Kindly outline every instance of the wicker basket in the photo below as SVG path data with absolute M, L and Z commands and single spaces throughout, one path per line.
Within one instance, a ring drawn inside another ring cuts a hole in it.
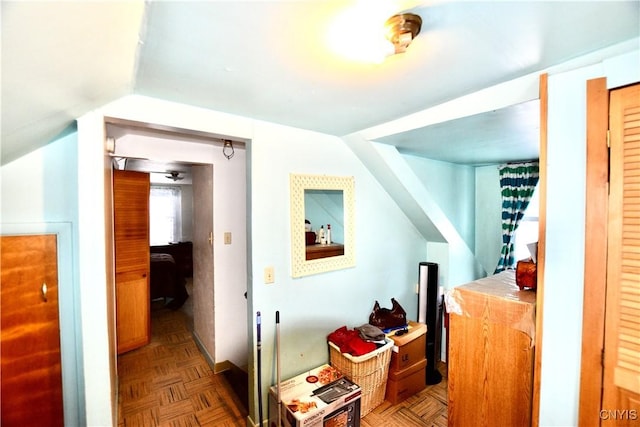
M 387 339 L 387 343 L 375 350 L 362 356 L 353 356 L 349 354 L 342 353 L 338 347 L 329 341 L 330 355 L 330 364 L 341 372 L 349 379 L 361 387 L 362 392 L 361 399 L 361 416 L 362 418 L 378 406 L 384 401 L 392 348 L 395 343 L 391 340 Z

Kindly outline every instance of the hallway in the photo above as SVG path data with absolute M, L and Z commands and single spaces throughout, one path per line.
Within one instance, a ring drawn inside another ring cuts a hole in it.
M 215 375 L 192 338 L 189 311 L 191 304 L 191 297 L 181 309 L 174 311 L 152 302 L 152 339 L 150 344 L 139 349 L 123 354 L 118 358 L 119 388 L 119 407 L 118 426 L 245 426 L 247 413 L 240 401 L 234 394 L 223 374 Z

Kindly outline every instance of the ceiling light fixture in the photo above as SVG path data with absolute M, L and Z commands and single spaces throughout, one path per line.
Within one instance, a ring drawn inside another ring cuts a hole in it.
M 180 172 L 176 171 L 168 171 L 170 175 L 165 175 L 165 177 L 174 181 L 174 182 L 180 180 L 184 179 L 184 178 L 180 176 Z
M 233 145 L 233 142 L 230 140 L 223 140 L 223 155 L 229 160 L 234 156 L 235 152 Z
M 379 64 L 392 55 L 405 52 L 410 44 L 420 32 L 422 23 L 421 17 L 415 13 L 403 12 L 397 13 L 397 8 L 391 7 L 392 2 L 388 0 L 379 1 L 369 0 L 356 1 L 355 6 L 346 9 L 329 22 L 325 39 L 328 47 L 335 54 L 354 62 Z
M 395 15 L 390 18 L 385 22 L 386 38 L 393 44 L 394 48 L 395 54 L 404 53 L 409 45 L 421 30 L 422 20 L 420 16 L 412 13 L 404 13 Z

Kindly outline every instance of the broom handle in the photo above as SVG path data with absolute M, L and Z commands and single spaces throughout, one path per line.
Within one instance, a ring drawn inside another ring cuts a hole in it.
M 277 423 L 278 427 L 282 426 L 281 425 L 281 368 L 280 345 L 280 318 L 279 311 L 276 311 L 276 337 L 277 371 L 277 390 L 278 412 L 278 419 Z
M 263 412 L 262 393 L 261 367 L 261 314 L 259 310 L 256 317 L 257 329 L 257 385 L 259 413 L 259 425 L 262 425 Z

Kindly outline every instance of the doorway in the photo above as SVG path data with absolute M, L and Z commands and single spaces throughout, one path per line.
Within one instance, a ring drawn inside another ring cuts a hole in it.
M 151 159 L 155 162 L 176 163 L 203 170 L 213 189 L 203 191 L 208 194 L 208 200 L 198 195 L 194 184 L 193 204 L 199 207 L 205 205 L 210 208 L 212 219 L 204 220 L 194 219 L 193 233 L 194 291 L 194 325 L 196 329 L 196 339 L 209 363 L 217 373 L 230 365 L 246 367 L 248 357 L 247 340 L 247 303 L 244 295 L 247 287 L 246 234 L 246 159 L 244 143 L 234 143 L 235 156 L 229 160 L 222 154 L 223 146 L 218 137 L 155 130 L 144 125 L 127 123 L 107 123 L 107 135 L 115 140 L 114 157 L 140 158 Z M 205 264 L 212 271 L 199 278 Z M 203 281 L 201 291 L 197 291 L 199 280 Z M 232 329 L 222 327 L 226 325 L 236 325 Z M 201 174 L 192 173 L 192 180 Z M 202 250 L 208 246 L 209 254 Z

